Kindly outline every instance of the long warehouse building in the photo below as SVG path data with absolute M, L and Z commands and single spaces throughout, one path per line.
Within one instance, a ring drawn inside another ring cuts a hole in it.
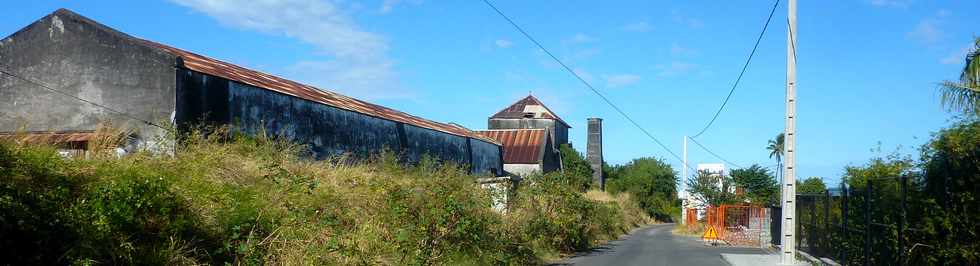
M 400 153 L 409 161 L 419 161 L 424 155 L 469 166 L 472 173 L 503 176 L 501 147 L 498 142 L 459 126 L 432 121 L 349 97 L 126 34 L 65 9 L 59 9 L 0 41 L 0 91 L 0 133 L 26 132 L 32 134 L 69 135 L 74 143 L 84 143 L 100 122 L 108 120 L 135 129 L 134 139 L 142 145 L 152 145 L 153 140 L 168 134 L 159 122 L 171 123 L 180 129 L 192 124 L 230 125 L 249 134 L 263 132 L 308 145 L 317 158 L 346 153 L 365 156 L 387 149 Z

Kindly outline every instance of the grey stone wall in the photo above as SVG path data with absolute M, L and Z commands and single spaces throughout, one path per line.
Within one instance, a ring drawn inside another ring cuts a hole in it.
M 588 118 L 587 158 L 593 170 L 593 179 L 600 187 L 600 189 L 604 190 L 604 178 L 602 168 L 603 157 L 602 148 L 602 119 L 598 118 Z
M 138 120 L 167 125 L 175 109 L 175 57 L 139 44 L 128 36 L 64 10 L 59 10 L 0 41 L 0 69 L 45 85 L 64 94 L 51 91 L 36 84 L 6 75 L 0 75 L 0 131 L 7 132 L 23 129 L 29 131 L 75 131 L 94 130 L 100 122 L 109 121 L 117 126 L 135 129 L 138 137 L 147 140 L 166 134 L 165 130 L 146 124 Z M 84 102 L 73 97 L 81 98 L 126 114 L 120 115 L 108 109 Z

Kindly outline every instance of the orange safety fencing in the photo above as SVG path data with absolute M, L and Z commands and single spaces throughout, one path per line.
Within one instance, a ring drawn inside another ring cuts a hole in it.
M 720 206 L 710 206 L 704 209 L 686 209 L 687 215 L 685 222 L 689 226 L 694 226 L 700 221 L 707 227 L 713 228 L 721 239 L 732 245 L 758 245 L 761 233 L 765 225 L 768 221 L 767 209 L 759 206 L 745 205 L 732 205 L 724 204 Z

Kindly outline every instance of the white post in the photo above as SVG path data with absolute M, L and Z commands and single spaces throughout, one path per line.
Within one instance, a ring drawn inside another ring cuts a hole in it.
M 796 265 L 795 234 L 795 228 L 796 222 L 795 218 L 796 194 L 795 184 L 796 178 L 795 172 L 796 160 L 796 96 L 796 44 L 797 34 L 796 25 L 797 21 L 796 12 L 796 0 L 788 0 L 788 28 L 786 90 L 785 151 L 784 180 L 782 190 L 782 230 L 781 265 Z
M 686 208 L 688 199 L 686 189 L 686 181 L 688 177 L 688 173 L 687 148 L 687 143 L 688 137 L 684 135 L 683 140 L 683 162 L 682 169 L 681 186 L 681 190 L 679 194 L 681 199 L 681 205 L 682 219 L 681 223 L 686 225 L 687 215 Z

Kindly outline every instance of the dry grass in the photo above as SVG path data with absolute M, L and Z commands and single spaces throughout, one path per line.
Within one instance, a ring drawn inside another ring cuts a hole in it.
M 699 222 L 692 225 L 677 224 L 672 231 L 673 234 L 677 235 L 692 236 L 699 237 L 703 235 L 706 229 L 705 225 Z

